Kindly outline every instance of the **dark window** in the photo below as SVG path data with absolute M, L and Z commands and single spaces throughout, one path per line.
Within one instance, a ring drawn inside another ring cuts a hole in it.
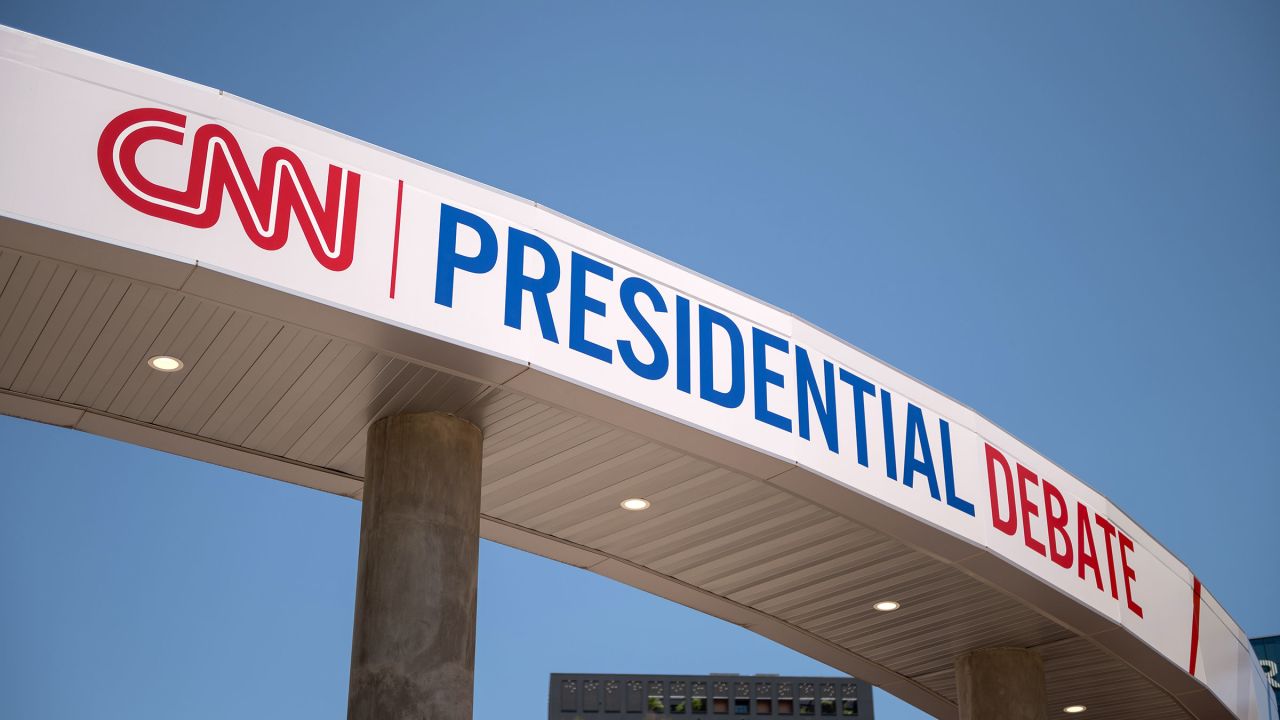
M 820 702 L 821 715 L 826 716 L 836 716 L 836 702 L 834 698 L 822 698 Z
M 729 710 L 728 698 L 725 698 L 718 697 L 713 699 L 713 714 L 728 714 Z
M 756 715 L 772 715 L 773 702 L 772 699 L 760 698 L 756 700 Z
M 811 716 L 815 715 L 815 700 L 812 698 L 801 698 L 799 701 L 799 715 L 804 716 Z
M 845 716 L 857 716 L 857 699 L 844 699 L 842 702 L 842 714 Z
M 734 702 L 734 715 L 750 715 L 750 703 L 748 698 L 737 698 Z
M 691 701 L 691 711 L 694 713 L 707 713 L 707 698 L 703 697 L 693 697 Z
M 626 711 L 629 713 L 637 713 L 642 712 L 645 705 L 645 698 L 642 681 L 629 681 L 627 684 L 627 694 Z
M 684 697 L 672 697 L 670 700 L 670 710 L 671 714 L 686 714 L 686 703 Z
M 778 715 L 794 715 L 794 704 L 792 698 L 780 698 L 777 705 Z
M 562 680 L 560 691 L 560 703 L 562 712 L 571 712 L 577 710 L 577 692 L 576 681 L 570 680 Z

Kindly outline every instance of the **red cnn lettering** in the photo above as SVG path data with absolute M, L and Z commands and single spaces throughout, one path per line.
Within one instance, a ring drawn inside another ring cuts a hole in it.
M 1011 470 L 1007 460 L 1004 455 L 987 443 L 985 447 L 991 506 L 991 514 L 993 526 L 1005 534 L 1012 536 L 1017 532 L 1017 521 L 1015 509 L 1015 494 Z M 1001 513 L 1000 492 L 997 486 L 996 471 L 997 462 L 1003 471 L 1004 483 L 1004 495 L 1007 501 L 1008 517 L 1003 517 Z
M 1121 553 L 1121 561 L 1127 605 L 1130 611 L 1139 617 L 1143 617 L 1143 609 L 1133 598 L 1131 581 L 1136 581 L 1136 572 L 1129 566 L 1127 552 L 1134 550 L 1133 540 L 1122 532 L 1118 534 Z
M 1027 547 L 1041 555 L 1046 555 L 1046 549 L 1043 543 L 1032 536 L 1030 519 L 1032 515 L 1039 516 L 1038 506 L 1030 500 L 1028 491 L 1027 484 L 1039 485 L 1039 479 L 1035 473 L 1019 463 L 1017 469 L 1020 494 L 1020 508 L 1023 530 L 1024 542 Z
M 142 213 L 195 228 L 210 228 L 218 222 L 224 195 L 229 197 L 248 238 L 266 251 L 282 248 L 288 238 L 291 221 L 295 217 L 317 261 L 328 270 L 344 271 L 353 261 L 360 174 L 330 164 L 325 198 L 322 203 L 301 160 L 291 151 L 280 146 L 270 148 L 263 154 L 259 179 L 255 180 L 238 142 L 228 129 L 212 122 L 194 131 L 187 184 L 183 189 L 164 187 L 145 178 L 137 166 L 137 154 L 144 143 L 155 141 L 183 145 L 187 116 L 160 108 L 143 108 L 125 112 L 107 124 L 98 142 L 98 163 L 106 183 L 121 200 Z
M 1064 568 L 1071 568 L 1073 564 L 1072 544 L 1066 529 L 1069 519 L 1065 499 L 1061 492 L 1045 478 L 1042 482 L 1048 537 L 1049 557 L 1054 563 Z

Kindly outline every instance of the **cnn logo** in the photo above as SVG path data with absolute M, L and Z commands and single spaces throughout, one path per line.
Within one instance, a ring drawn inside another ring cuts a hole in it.
M 227 128 L 212 122 L 194 130 L 186 187 L 171 188 L 146 179 L 136 163 L 140 148 L 149 141 L 183 145 L 187 131 L 185 114 L 157 108 L 142 108 L 124 112 L 109 123 L 100 136 L 97 153 L 100 172 L 110 188 L 125 204 L 148 215 L 197 228 L 210 228 L 218 222 L 225 197 L 229 197 L 245 233 L 254 244 L 265 250 L 277 250 L 286 244 L 292 218 L 296 218 L 316 260 L 330 271 L 345 271 L 353 260 L 360 179 L 359 173 L 330 164 L 323 200 L 298 156 L 285 147 L 270 147 L 263 155 L 256 180 L 235 137 Z

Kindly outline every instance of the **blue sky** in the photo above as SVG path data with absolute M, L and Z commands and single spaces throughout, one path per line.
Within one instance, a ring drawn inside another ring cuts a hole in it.
M 1272 454 L 1280 428 L 1280 288 L 1280 6 L 1273 2 L 975 3 L 557 3 L 83 2 L 6 0 L 1 23 L 225 90 L 537 201 L 804 317 L 973 407 L 1110 497 L 1190 566 L 1251 636 L 1280 633 L 1275 525 L 1280 479 Z M 5 500 L 0 506 L 0 707 L 21 718 L 344 718 L 359 511 L 355 502 L 85 435 L 0 418 Z M 544 715 L 548 672 L 822 672 L 821 666 L 741 630 L 595 576 L 488 543 L 482 548 L 476 718 L 486 720 Z M 881 695 L 881 719 L 920 717 Z

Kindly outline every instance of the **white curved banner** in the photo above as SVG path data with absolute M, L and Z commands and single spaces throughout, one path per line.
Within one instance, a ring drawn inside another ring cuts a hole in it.
M 1102 496 L 972 411 L 801 320 L 536 205 L 217 92 L 5 29 L 0 40 L 0 214 L 218 270 L 530 366 L 810 470 L 1006 560 L 1121 627 L 1205 684 L 1239 718 L 1277 717 L 1245 636 L 1187 568 Z M 779 238 L 780 253 L 794 246 L 788 238 Z

